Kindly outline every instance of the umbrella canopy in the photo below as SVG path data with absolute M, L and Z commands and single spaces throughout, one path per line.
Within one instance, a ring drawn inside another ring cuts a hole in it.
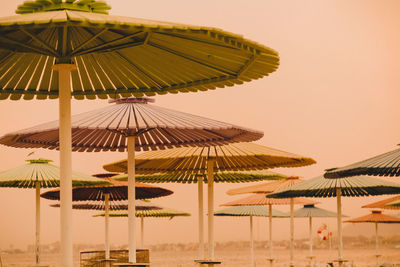
M 264 206 L 246 205 L 242 205 L 244 206 L 235 206 L 219 210 L 214 213 L 215 216 L 249 216 L 268 217 L 269 215 L 269 211 L 268 207 Z M 272 217 L 283 218 L 288 218 L 289 214 L 276 210 L 272 210 Z
M 327 178 L 335 178 L 353 176 L 361 175 L 384 176 L 400 176 L 400 148 L 399 148 L 392 151 L 358 162 L 349 165 L 344 167 L 332 169 L 329 170 L 323 175 Z
M 84 203 L 74 204 L 73 205 L 73 209 L 84 210 L 105 210 L 106 206 L 104 202 L 98 201 L 85 201 Z M 115 200 L 109 202 L 109 210 L 111 211 L 128 210 L 128 206 L 127 202 L 121 201 L 115 201 Z M 136 210 L 162 209 L 161 208 L 149 202 L 136 200 L 135 202 Z M 60 207 L 60 206 L 59 202 L 58 204 L 53 204 L 49 206 L 53 207 Z
M 77 187 L 73 188 L 73 200 L 76 201 L 94 200 L 99 201 L 105 201 L 105 195 L 109 194 L 109 201 L 118 200 L 128 200 L 128 183 L 121 181 L 114 181 L 112 185 L 99 186 Z M 136 195 L 136 199 L 145 199 L 161 197 L 171 195 L 173 192 L 167 189 L 150 185 L 140 183 L 136 183 L 135 187 Z M 41 197 L 48 199 L 55 200 L 60 200 L 60 189 L 54 189 L 41 194 Z
M 242 187 L 234 189 L 228 190 L 227 193 L 229 195 L 245 194 L 252 193 L 264 193 L 266 194 L 281 190 L 303 181 L 303 180 L 298 177 L 294 176 L 293 176 L 277 181 L 269 182 L 261 184 L 258 184 L 250 186 Z
M 0 18 L 0 60 L 2 64 L 0 71 L 0 98 L 31 99 L 35 96 L 40 99 L 57 98 L 59 75 L 51 70 L 54 63 L 75 63 L 77 71 L 71 72 L 72 96 L 77 99 L 87 98 L 91 99 L 124 96 L 137 96 L 194 91 L 203 91 L 219 87 L 230 86 L 266 76 L 277 69 L 279 65 L 279 57 L 277 52 L 265 46 L 246 39 L 241 36 L 214 28 L 108 15 L 107 10 L 111 8 L 101 1 L 56 0 L 42 1 L 27 1 L 16 9 L 20 15 Z
M 173 209 L 167 208 L 162 208 L 160 209 L 153 209 L 141 210 L 137 210 L 136 215 L 136 217 L 167 217 L 171 218 L 179 216 L 191 216 L 191 214 L 182 211 L 178 211 Z M 126 212 L 120 211 L 118 212 L 113 212 L 108 215 L 111 217 L 128 217 L 128 213 Z M 99 214 L 95 215 L 92 217 L 105 216 L 104 212 Z
M 396 205 L 391 205 L 393 204 L 400 200 L 400 195 L 392 197 L 383 200 L 372 203 L 362 206 L 362 208 L 381 209 L 399 209 L 400 207 L 396 207 Z
M 221 205 L 222 206 L 232 206 L 253 205 L 266 205 L 264 206 L 271 205 L 289 205 L 292 199 L 288 198 L 281 199 L 277 198 L 267 198 L 265 193 L 256 193 L 252 194 L 247 197 L 228 202 Z M 294 204 L 314 204 L 318 202 L 309 199 L 303 198 L 294 198 L 293 200 Z
M 299 197 L 336 197 L 337 193 L 337 189 L 341 191 L 341 195 L 349 197 L 367 196 L 387 194 L 396 194 L 400 193 L 400 184 L 383 180 L 381 179 L 364 176 L 360 176 L 334 179 L 327 179 L 322 176 L 320 176 L 310 179 L 292 186 L 284 190 L 270 194 L 266 197 L 278 198 Z
M 393 208 L 398 209 L 400 208 L 400 200 L 396 200 L 398 201 L 394 201 L 387 204 L 385 204 L 385 206 Z
M 287 177 L 286 175 L 273 172 L 266 170 L 261 171 L 248 171 L 216 172 L 214 175 L 214 182 L 219 183 L 227 182 L 231 183 L 235 183 L 252 182 L 264 180 L 276 180 L 283 179 Z M 167 174 L 161 173 L 142 175 L 137 175 L 135 179 L 139 182 L 152 183 L 164 183 L 168 182 L 177 183 L 197 183 L 200 176 L 203 181 L 207 183 L 207 175 L 200 173 L 199 174 L 193 173 L 178 173 L 169 173 Z M 115 180 L 126 181 L 128 176 L 125 174 L 120 174 L 113 177 Z
M 252 143 L 236 143 L 222 146 L 198 147 L 182 147 L 169 150 L 151 151 L 141 154 L 136 157 L 136 172 L 142 174 L 161 173 L 173 173 L 177 171 L 187 173 L 206 173 L 207 167 L 207 160 L 211 159 L 215 159 L 214 172 L 223 171 L 258 170 L 280 167 L 297 167 L 310 165 L 317 162 L 310 158 Z M 104 165 L 104 169 L 111 172 L 127 172 L 127 159 L 121 161 Z
M 25 160 L 29 163 L 18 167 L 0 172 L 0 187 L 35 188 L 37 182 L 39 183 L 41 188 L 58 187 L 60 186 L 60 170 L 58 166 L 51 164 L 52 160 L 44 159 L 37 159 Z M 111 184 L 109 182 L 84 174 L 76 172 L 72 172 L 72 181 L 74 186 L 103 185 Z
M 395 217 L 387 215 L 382 213 L 382 211 L 374 210 L 370 214 L 360 217 L 344 221 L 344 222 L 355 223 L 400 223 L 400 218 Z
M 314 204 L 306 204 L 308 205 L 304 205 L 304 207 L 295 211 L 294 214 L 295 217 L 319 217 L 323 218 L 332 217 L 337 217 L 337 213 L 333 212 L 323 209 L 317 207 L 316 208 Z M 341 216 L 345 217 L 347 216 L 343 215 Z
M 152 149 L 162 149 L 174 147 L 185 146 L 219 145 L 231 142 L 252 141 L 259 139 L 263 136 L 262 132 L 256 131 L 226 123 L 156 106 L 148 103 L 151 99 L 143 98 L 117 99 L 114 104 L 92 111 L 72 116 L 71 121 L 73 151 L 81 151 L 94 152 L 102 151 L 123 151 L 127 149 L 127 136 L 137 136 L 135 147 L 137 151 Z M 0 138 L 0 144 L 15 147 L 42 147 L 50 149 L 59 148 L 59 121 L 54 121 L 23 130 L 7 134 Z

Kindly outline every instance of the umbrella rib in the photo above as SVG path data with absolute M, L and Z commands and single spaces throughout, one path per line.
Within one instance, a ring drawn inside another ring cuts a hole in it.
M 47 53 L 43 50 L 38 47 L 31 45 L 26 44 L 10 38 L 9 37 L 1 36 L 0 34 L 0 39 L 2 39 L 6 41 L 10 42 L 25 48 L 28 49 L 29 52 L 35 52 L 44 55 L 58 57 L 58 55 L 56 54 L 54 54 L 49 51 L 47 51 Z M 1 47 L 3 47 L 3 44 L 1 44 L 0 43 Z
M 93 33 L 91 31 L 87 30 L 87 32 L 91 33 L 93 36 L 88 39 L 77 46 L 73 51 L 73 53 L 76 53 L 82 49 L 82 47 L 86 46 L 87 45 L 104 33 L 109 30 L 108 28 L 104 28 L 104 29 L 93 35 Z
M 50 45 L 49 45 L 38 37 L 28 31 L 24 29 L 21 29 L 21 31 L 30 37 L 34 40 L 41 44 L 43 46 L 51 53 L 54 55 L 60 56 L 59 55 L 57 52 L 57 51 L 50 47 Z

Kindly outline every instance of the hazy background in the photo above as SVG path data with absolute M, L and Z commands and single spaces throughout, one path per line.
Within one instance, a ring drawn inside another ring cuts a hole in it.
M 279 52 L 282 64 L 276 72 L 265 78 L 238 86 L 197 93 L 157 96 L 154 104 L 265 131 L 265 137 L 256 143 L 315 158 L 318 163 L 310 167 L 274 170 L 286 174 L 303 176 L 307 179 L 322 174 L 324 169 L 344 165 L 394 149 L 399 140 L 400 101 L 400 34 L 399 1 L 345 0 L 305 1 L 274 0 L 208 0 L 196 1 L 172 0 L 166 1 L 154 0 L 138 1 L 108 0 L 112 14 L 216 27 L 239 34 L 270 47 Z M 188 218 L 146 220 L 146 244 L 170 242 L 192 242 L 197 240 L 197 185 L 160 184 L 175 191 L 174 195 L 154 201 L 164 206 L 191 212 L 193 216 Z M 34 190 L 0 188 L 0 248 L 23 247 L 34 241 Z M 0 135 L 48 121 L 58 119 L 58 100 L 0 101 Z M 103 219 L 91 217 L 96 211 L 74 211 L 74 243 L 103 243 Z M 74 152 L 72 169 L 89 174 L 103 172 L 101 165 L 125 158 L 125 153 L 112 152 L 88 153 Z M 248 240 L 248 218 L 216 218 L 216 241 Z M 53 202 L 42 200 L 42 242 L 47 243 L 59 240 L 59 209 L 47 207 Z M 0 171 L 22 165 L 31 151 L 0 146 Z M 127 243 L 127 218 L 112 218 L 111 223 L 111 242 L 115 244 Z M 369 211 L 358 208 L 364 204 L 384 197 L 348 199 L 343 200 L 343 213 L 351 215 L 362 215 Z M 74 114 L 95 109 L 109 104 L 103 100 L 74 101 L 72 106 Z M 215 197 L 216 206 L 235 198 L 225 195 L 226 190 L 243 185 L 216 184 Z M 21 0 L 1 0 L 0 16 L 11 16 Z M 38 149 L 31 158 L 43 157 L 51 159 L 58 165 L 58 152 Z M 288 238 L 288 222 L 281 219 L 275 234 L 276 239 Z M 296 239 L 307 234 L 306 220 L 298 219 L 296 223 Z M 258 239 L 266 236 L 266 219 L 256 220 Z M 322 199 L 321 207 L 336 210 L 335 199 Z M 325 221 L 334 229 L 336 220 L 316 220 L 316 227 Z

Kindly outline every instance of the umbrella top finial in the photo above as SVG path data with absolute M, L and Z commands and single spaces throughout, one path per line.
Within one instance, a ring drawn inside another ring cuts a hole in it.
M 22 14 L 42 12 L 52 11 L 67 10 L 72 10 L 76 11 L 97 13 L 108 14 L 108 12 L 111 8 L 107 3 L 103 1 L 89 0 L 36 0 L 32 1 L 26 1 L 22 4 L 18 6 L 15 12 L 18 14 Z
M 308 204 L 304 205 L 304 208 L 313 208 L 316 206 L 313 204 Z
M 38 159 L 33 159 L 25 160 L 31 164 L 49 164 L 47 163 L 52 162 L 52 160 L 40 158 Z
M 372 210 L 372 214 L 382 214 L 382 211 L 378 210 Z
M 154 103 L 155 101 L 156 100 L 151 98 L 145 97 L 132 97 L 128 98 L 124 98 L 116 99 L 109 100 L 109 103 L 123 104 L 128 103 L 137 103 L 141 104 Z

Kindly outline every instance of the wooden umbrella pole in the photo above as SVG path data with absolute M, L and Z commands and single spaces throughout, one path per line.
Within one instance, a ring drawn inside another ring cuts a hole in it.
M 378 230 L 378 224 L 379 223 L 375 222 L 375 226 L 376 238 L 376 266 L 379 267 L 379 245 Z
M 294 266 L 294 198 L 290 198 L 290 262 L 289 266 L 292 267 Z
M 208 259 L 213 261 L 214 257 L 214 187 L 214 159 L 208 159 L 207 164 L 207 171 L 208 193 L 208 247 L 209 245 L 208 252 Z
M 144 219 L 143 215 L 140 216 L 141 222 L 141 241 L 140 246 L 143 250 L 144 246 Z
M 129 258 L 129 262 L 136 263 L 136 224 L 135 215 L 136 211 L 135 204 L 135 137 L 133 136 L 127 136 L 128 158 L 128 238 Z
M 61 247 L 61 267 L 73 267 L 73 253 L 72 230 L 72 145 L 71 122 L 71 71 L 77 68 L 74 64 L 57 64 L 53 66 L 53 70 L 58 71 L 59 89 L 59 138 L 60 160 L 60 221 L 61 235 L 60 239 Z
M 250 266 L 253 267 L 255 267 L 254 250 L 254 244 L 253 227 L 253 216 L 249 216 L 250 218 L 250 252 L 251 262 Z
M 36 234 L 35 247 L 36 265 L 40 265 L 40 181 L 36 181 L 36 185 L 35 183 L 36 189 L 35 188 L 36 197 Z
M 342 216 L 341 197 L 341 189 L 339 188 L 336 189 L 337 203 L 337 217 L 338 237 L 338 261 L 339 267 L 342 267 L 343 265 L 343 259 L 342 252 L 343 254 L 342 231 Z
M 104 195 L 105 201 L 105 238 L 105 259 L 110 259 L 110 253 L 109 234 L 109 193 L 105 193 Z
M 310 215 L 309 220 L 309 239 L 310 249 L 309 247 L 310 251 L 310 259 L 309 263 L 310 267 L 312 266 L 313 252 L 313 248 L 312 231 L 312 218 Z
M 203 177 L 199 175 L 198 180 L 198 217 L 199 237 L 199 259 L 203 260 L 205 255 L 204 254 L 204 209 L 203 190 Z
M 269 250 L 270 260 L 269 258 L 270 263 L 270 267 L 274 266 L 273 265 L 273 253 L 272 242 L 273 244 L 272 237 L 272 206 L 273 205 L 269 204 Z

